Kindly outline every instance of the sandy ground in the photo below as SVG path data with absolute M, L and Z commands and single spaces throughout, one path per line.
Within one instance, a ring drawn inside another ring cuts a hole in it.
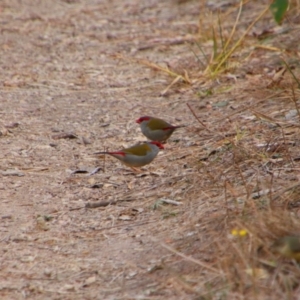
M 2 129 L 1 144 L 1 179 L 0 183 L 1 231 L 1 299 L 103 299 L 156 297 L 171 298 L 173 294 L 166 281 L 148 272 L 171 254 L 159 245 L 159 240 L 168 238 L 168 228 L 178 224 L 178 218 L 167 219 L 157 226 L 162 220 L 162 215 L 151 208 L 157 199 L 172 194 L 172 183 L 185 162 L 180 162 L 175 168 L 167 169 L 168 162 L 174 165 L 173 158 L 179 148 L 190 146 L 193 133 L 179 131 L 173 136 L 179 143 L 174 143 L 138 176 L 111 158 L 106 158 L 105 169 L 92 176 L 85 174 L 70 174 L 77 169 L 91 170 L 97 166 L 104 167 L 102 160 L 97 160 L 90 154 L 106 149 L 117 149 L 145 140 L 135 122 L 138 117 L 145 114 L 159 115 L 176 124 L 192 123 L 184 100 L 196 99 L 192 92 L 182 90 L 164 97 L 159 95 L 171 82 L 169 78 L 127 58 L 146 58 L 157 63 L 163 63 L 186 53 L 187 48 L 181 45 L 175 54 L 162 42 L 148 50 L 143 48 L 157 38 L 173 38 L 194 32 L 197 28 L 197 2 L 180 6 L 176 2 L 146 1 L 2 1 L 0 5 L 1 23 L 1 75 L 0 108 Z M 70 210 L 82 207 L 89 201 L 126 200 L 119 204 L 103 208 Z M 73 133 L 77 138 L 58 138 L 60 133 Z M 168 189 L 159 190 L 159 186 L 166 181 L 170 181 Z

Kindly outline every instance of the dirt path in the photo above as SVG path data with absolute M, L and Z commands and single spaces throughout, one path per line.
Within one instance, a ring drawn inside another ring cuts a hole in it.
M 0 299 L 146 299 L 178 299 L 184 295 L 158 273 L 150 270 L 160 269 L 165 259 L 170 259 L 172 255 L 159 244 L 180 236 L 181 215 L 164 220 L 162 215 L 151 208 L 160 197 L 172 198 L 175 193 L 172 186 L 185 161 L 180 161 L 174 166 L 174 161 L 190 143 L 191 134 L 187 131 L 175 133 L 179 143 L 174 143 L 147 168 L 144 176 L 136 176 L 114 160 L 107 159 L 104 171 L 89 177 L 85 174 L 71 175 L 71 171 L 81 168 L 92 168 L 100 164 L 90 154 L 105 148 L 116 149 L 144 139 L 134 121 L 139 115 L 150 114 L 163 116 L 175 123 L 191 123 L 191 117 L 185 104 L 186 100 L 193 100 L 193 92 L 183 89 L 162 98 L 158 95 L 169 85 L 170 79 L 125 57 L 146 58 L 156 63 L 171 62 L 176 58 L 163 41 L 155 41 L 160 45 L 153 47 L 154 39 L 183 36 L 197 29 L 198 9 L 195 3 L 178 4 L 174 1 L 41 1 L 37 0 L 17 1 L 5 0 L 0 3 L 1 27 L 1 46 L 0 50 L 1 72 L 0 110 L 2 130 L 0 159 L 2 172 L 0 185 L 1 233 L 1 270 Z M 82 207 L 88 202 L 106 200 L 129 200 L 105 208 L 69 210 L 78 207 Z M 79 138 L 71 139 L 56 139 L 61 132 L 74 133 Z M 179 44 L 176 55 L 183 57 L 187 52 L 187 47 Z M 176 215 L 180 210 L 172 207 L 167 213 Z M 179 230 L 171 238 L 169 228 Z

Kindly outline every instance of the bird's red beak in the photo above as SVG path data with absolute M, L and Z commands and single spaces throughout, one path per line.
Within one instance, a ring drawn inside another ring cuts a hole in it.
M 139 124 L 141 123 L 141 120 L 139 119 L 138 118 L 135 122 Z

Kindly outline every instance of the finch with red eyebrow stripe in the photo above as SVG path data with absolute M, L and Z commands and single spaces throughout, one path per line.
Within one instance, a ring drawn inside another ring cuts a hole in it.
M 176 129 L 183 127 L 186 125 L 174 126 L 165 121 L 161 119 L 149 116 L 143 116 L 136 120 L 136 121 L 140 126 L 142 133 L 149 139 L 153 141 L 165 142 L 173 133 Z
M 154 141 L 150 142 L 147 142 L 140 144 L 135 145 L 131 147 L 117 151 L 109 152 L 109 151 L 93 153 L 96 155 L 106 154 L 114 157 L 121 161 L 124 164 L 134 169 L 136 167 L 141 167 L 148 164 L 152 162 L 159 152 L 160 150 L 164 149 L 163 145 L 159 142 Z

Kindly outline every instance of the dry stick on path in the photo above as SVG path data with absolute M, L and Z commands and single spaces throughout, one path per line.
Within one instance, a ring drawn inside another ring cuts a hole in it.
M 94 231 L 110 230 L 111 229 L 120 228 L 124 227 L 124 223 L 116 225 L 112 226 L 99 228 L 89 227 L 84 229 L 86 230 L 80 230 L 80 232 L 85 231 L 92 229 Z M 149 224 L 156 223 L 159 221 L 157 220 L 153 220 L 149 221 L 144 221 L 132 223 L 127 223 L 126 221 L 126 228 L 128 228 L 138 226 Z
M 85 208 L 90 208 L 105 207 L 109 205 L 114 205 L 118 203 L 119 202 L 121 202 L 116 200 L 114 201 L 108 201 L 92 202 L 88 202 L 85 206 Z
M 222 271 L 220 271 L 214 268 L 203 262 L 192 257 L 186 255 L 165 244 L 164 243 L 160 243 L 161 246 L 171 252 L 185 259 L 185 260 L 190 261 L 202 267 L 220 275 L 222 274 Z
M 189 104 L 190 103 L 186 103 L 186 104 L 190 110 L 193 115 L 196 119 L 207 131 L 211 132 L 207 127 L 199 118 L 195 113 L 194 111 Z
M 155 196 L 156 197 L 161 197 L 165 196 L 166 193 L 165 192 L 158 194 L 156 190 L 157 187 L 164 184 L 163 182 L 162 184 L 153 186 L 148 189 L 147 191 L 149 191 L 147 195 L 141 194 L 141 191 L 138 191 L 137 193 L 130 195 L 126 198 L 127 197 L 117 200 L 106 201 L 92 202 L 87 202 L 85 206 L 81 207 L 70 208 L 69 211 L 73 211 L 82 209 L 87 208 L 91 208 L 104 207 L 110 205 L 114 205 L 118 203 L 118 202 L 127 201 L 133 201 L 141 198 L 141 196 L 148 198 L 151 197 Z
M 122 201 L 120 200 L 118 201 L 108 201 L 92 202 L 93 203 L 89 202 L 88 202 L 85 206 L 73 208 L 70 208 L 69 211 L 73 211 L 82 209 L 87 208 L 92 208 L 105 207 L 109 205 L 113 205 L 118 204 L 116 203 Z

